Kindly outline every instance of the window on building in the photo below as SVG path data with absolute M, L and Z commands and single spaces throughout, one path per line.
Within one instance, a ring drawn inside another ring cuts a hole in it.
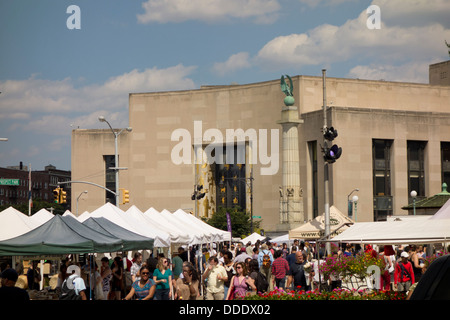
M 318 206 L 318 176 L 317 153 L 317 141 L 310 141 L 312 142 L 308 142 L 308 145 L 310 157 L 310 162 L 312 173 L 311 171 L 311 176 L 312 182 L 311 180 L 312 190 L 312 208 L 313 218 L 317 217 L 319 215 Z
M 441 165 L 442 179 L 442 183 L 446 183 L 449 188 L 450 186 L 450 142 L 441 142 Z
M 237 163 L 238 151 L 237 145 L 234 148 L 234 160 L 232 164 L 215 164 L 215 172 L 216 196 L 216 212 L 219 207 L 227 208 L 238 207 L 243 211 L 246 211 L 246 186 L 247 184 L 245 172 L 245 164 L 241 164 Z M 223 159 L 226 159 L 226 148 L 223 149 Z M 216 152 L 222 150 L 221 148 L 217 148 Z
M 115 180 L 115 170 L 109 168 L 114 168 L 115 166 L 115 156 L 113 155 L 104 155 L 105 169 L 105 187 L 110 190 L 116 192 L 115 187 L 116 189 Z M 115 205 L 116 205 L 116 199 L 114 194 L 108 191 L 105 191 L 105 197 L 106 202 L 109 202 Z
M 392 140 L 386 140 L 374 139 L 372 142 L 373 174 L 373 184 L 374 206 L 374 221 L 383 221 L 387 219 L 387 216 L 392 215 L 391 176 L 391 162 L 390 164 Z
M 411 191 L 417 191 L 417 197 L 425 197 L 425 170 L 424 157 L 426 145 L 427 143 L 424 141 L 408 141 L 407 144 L 408 170 L 408 195 L 410 196 Z
M 390 162 L 390 157 L 392 141 L 390 140 L 373 140 L 373 168 L 374 196 L 391 196 L 391 185 Z

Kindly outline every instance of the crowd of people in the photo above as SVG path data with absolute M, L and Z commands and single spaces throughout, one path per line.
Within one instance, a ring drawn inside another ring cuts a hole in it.
M 260 292 L 271 291 L 275 288 L 306 291 L 323 288 L 332 289 L 340 287 L 342 283 L 338 275 L 331 275 L 329 279 L 324 279 L 318 267 L 324 260 L 323 247 L 319 249 L 307 242 L 295 240 L 289 248 L 286 243 L 276 245 L 269 241 L 244 244 L 240 242 L 231 244 L 223 243 L 217 248 L 215 244 L 198 247 L 178 248 L 178 252 L 171 254 L 170 258 L 161 253 L 144 260 L 142 253 L 136 252 L 131 260 L 117 256 L 111 259 L 102 257 L 99 268 L 93 255 L 88 255 L 84 264 L 71 262 L 69 258 L 61 263 L 56 289 L 61 299 L 100 300 L 231 300 Z M 411 292 L 425 270 L 424 262 L 425 254 L 423 247 L 413 245 L 404 247 L 382 246 L 374 248 L 370 245 L 356 246 L 349 244 L 335 250 L 335 256 L 353 256 L 364 253 L 383 260 L 386 266 L 381 275 L 381 289 L 407 292 Z M 1 293 L 23 299 L 29 298 L 26 290 L 11 289 L 17 280 L 18 272 L 10 267 L 1 273 L 2 283 Z M 38 269 L 33 262 L 27 273 L 28 286 L 29 290 L 35 290 L 39 280 Z
M 379 290 L 402 292 L 409 298 L 423 275 L 427 269 L 426 258 L 427 260 L 426 249 L 423 245 L 397 245 L 399 246 L 387 245 L 373 246 L 369 244 L 355 246 L 351 244 L 347 244 L 335 252 L 335 256 L 355 256 L 359 254 L 366 254 L 373 258 L 380 259 L 383 261 L 384 268 L 381 272 Z M 333 282 L 332 288 L 338 287 L 343 283 L 337 276 Z

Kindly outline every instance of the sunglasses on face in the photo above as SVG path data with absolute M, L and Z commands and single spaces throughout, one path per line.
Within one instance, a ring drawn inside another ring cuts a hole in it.
M 142 272 L 142 275 L 149 275 L 149 272 Z

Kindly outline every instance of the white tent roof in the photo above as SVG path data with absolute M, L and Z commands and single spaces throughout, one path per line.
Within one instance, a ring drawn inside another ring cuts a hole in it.
M 55 216 L 47 210 L 43 208 L 37 212 L 31 216 L 30 215 L 30 220 L 34 221 L 32 222 L 38 225 L 41 225 L 49 220 Z
M 208 237 L 203 233 L 195 228 L 185 224 L 172 215 L 170 212 L 165 209 L 160 212 L 153 208 L 149 208 L 144 214 L 150 219 L 156 223 L 159 223 L 166 227 L 170 226 L 170 228 L 177 231 L 178 233 L 187 235 L 188 238 L 186 244 L 195 244 L 208 243 L 209 241 Z
M 156 229 L 149 224 L 145 224 L 141 221 L 137 220 L 130 215 L 127 215 L 124 211 L 110 203 L 107 203 L 102 206 L 89 214 L 90 217 L 103 217 L 120 226 L 126 229 L 146 237 L 154 239 L 154 247 L 166 247 L 170 246 L 170 235 L 164 231 Z
M 73 218 L 77 219 L 77 218 L 73 213 L 68 210 L 66 210 L 62 216 L 64 217 L 67 216 L 71 216 Z
M 432 219 L 438 219 L 436 220 L 445 219 L 450 219 L 450 199 L 446 201 L 446 202 L 434 215 L 429 218 Z
M 289 239 L 289 234 L 285 234 L 271 239 L 270 242 L 273 243 L 277 243 L 279 245 L 283 243 L 287 243 L 289 245 L 292 241 L 293 243 L 294 239 Z
M 334 242 L 351 243 L 389 244 L 402 244 L 425 243 L 446 242 L 450 240 L 450 219 L 437 219 L 433 220 L 430 219 L 426 220 L 420 220 L 385 222 L 364 222 L 356 223 L 340 234 L 330 240 Z
M 215 242 L 226 241 L 231 241 L 231 233 L 217 228 L 215 228 L 201 220 L 188 213 L 181 209 L 178 209 L 172 214 L 182 221 L 192 225 L 198 226 L 202 230 L 208 231 L 211 236 L 211 241 Z
M 0 241 L 16 237 L 24 234 L 32 230 L 38 226 L 38 224 L 34 222 L 27 216 L 16 209 L 12 207 L 10 207 L 0 212 L 1 225 L 0 223 Z
M 90 213 L 88 211 L 84 211 L 84 212 L 77 217 L 76 217 L 78 221 L 82 222 L 81 223 L 90 218 Z
M 247 244 L 249 242 L 251 242 L 251 244 L 255 244 L 257 240 L 261 240 L 261 241 L 265 239 L 267 237 L 262 236 L 257 233 L 254 233 L 245 238 L 240 240 L 242 243 Z
M 163 230 L 165 232 L 169 234 L 171 243 L 179 243 L 186 244 L 190 242 L 190 238 L 186 230 L 182 231 L 168 223 L 164 223 L 162 220 L 154 219 L 148 215 L 145 214 L 135 206 L 133 204 L 126 212 L 126 214 L 145 224 L 150 224 L 155 228 L 159 230 Z
M 319 239 L 324 236 L 325 226 L 325 214 L 324 214 L 294 229 L 289 231 L 289 239 Z M 349 218 L 340 211 L 334 206 L 330 206 L 330 230 L 331 234 L 336 233 L 340 233 L 347 228 L 346 224 L 352 224 L 355 222 Z

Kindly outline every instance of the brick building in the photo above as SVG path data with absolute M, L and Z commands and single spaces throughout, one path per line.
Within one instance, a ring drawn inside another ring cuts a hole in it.
M 0 206 L 10 206 L 24 204 L 28 204 L 30 187 L 30 175 L 29 168 L 21 163 L 19 166 L 11 166 L 4 168 L 0 168 Z M 48 165 L 42 170 L 31 171 L 31 193 L 32 199 L 39 199 L 48 202 L 53 202 L 53 189 L 57 187 L 59 182 L 70 181 L 72 172 L 58 169 L 52 165 Z M 67 207 L 70 208 L 70 198 L 71 190 L 70 185 L 64 185 L 64 188 L 67 192 Z

